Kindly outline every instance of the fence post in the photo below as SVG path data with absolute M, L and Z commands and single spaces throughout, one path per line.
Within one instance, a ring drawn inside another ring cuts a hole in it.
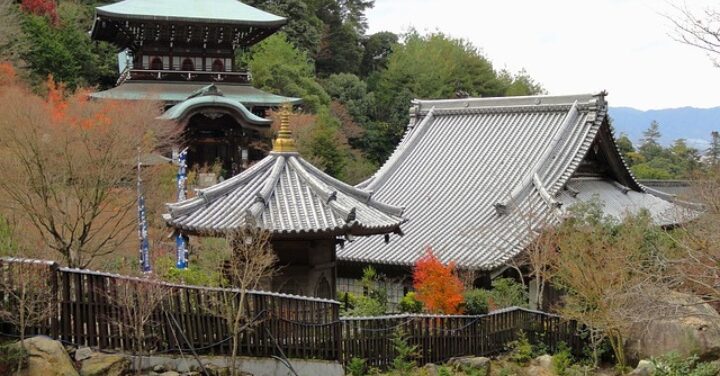
M 337 360 L 342 364 L 346 364 L 346 360 L 343 353 L 343 340 L 342 342 L 343 323 L 340 319 L 339 312 L 339 304 L 332 304 L 332 325 L 335 345 L 335 349 L 336 353 L 335 358 Z
M 59 316 L 60 312 L 59 301 L 59 286 L 58 282 L 59 276 L 59 267 L 58 263 L 54 262 L 50 266 L 51 289 L 52 293 L 52 309 L 50 335 L 53 339 L 58 340 L 60 336 L 59 335 L 59 328 L 60 320 Z

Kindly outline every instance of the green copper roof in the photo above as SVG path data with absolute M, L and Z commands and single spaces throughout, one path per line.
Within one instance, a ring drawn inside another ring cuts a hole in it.
M 96 8 L 98 16 L 102 16 L 137 19 L 217 23 L 263 26 L 280 26 L 286 23 L 286 19 L 250 6 L 235 0 L 126 0 Z
M 89 96 L 98 99 L 139 100 L 159 100 L 172 105 L 183 101 L 208 85 L 208 83 L 198 82 L 194 83 L 174 82 L 132 81 L 128 81 L 116 87 L 105 91 L 93 93 Z M 285 97 L 265 92 L 249 85 L 237 84 L 219 84 L 214 85 L 222 92 L 224 97 L 239 102 L 246 106 L 261 106 L 276 107 L 285 103 L 296 104 L 302 103 L 301 98 Z
M 240 103 L 234 100 L 218 95 L 204 95 L 189 99 L 173 106 L 164 113 L 160 118 L 171 120 L 179 120 L 200 109 L 208 107 L 221 108 L 227 111 L 237 114 L 247 122 L 253 125 L 260 126 L 269 126 L 272 122 L 272 120 L 260 117 L 254 114 Z

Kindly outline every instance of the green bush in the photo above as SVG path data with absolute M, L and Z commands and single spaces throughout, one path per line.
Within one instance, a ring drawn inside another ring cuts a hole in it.
M 22 368 L 27 365 L 28 355 L 26 351 L 17 343 L 13 342 L 9 342 L 0 345 L 0 374 L 5 375 L 9 375 L 16 371 L 18 367 Z
M 438 371 L 437 375 L 440 376 L 453 376 L 453 372 L 452 369 L 447 366 L 440 366 L 439 368 L 438 366 Z
M 671 353 L 664 356 L 656 358 L 652 358 L 651 361 L 655 369 L 654 376 L 716 376 L 720 371 L 720 366 L 712 363 L 699 362 L 698 356 L 694 355 L 687 358 L 683 358 L 675 353 Z
M 510 353 L 510 360 L 518 364 L 525 365 L 531 360 L 533 359 L 534 351 L 532 344 L 529 341 L 525 332 L 520 330 L 518 340 L 510 342 L 508 346 Z
M 362 376 L 366 375 L 366 362 L 364 359 L 356 358 L 352 358 L 348 364 L 346 368 L 349 375 L 354 376 Z
M 412 371 L 416 366 L 416 359 L 418 355 L 418 346 L 413 346 L 408 344 L 406 334 L 399 328 L 395 331 L 392 342 L 396 357 L 393 360 L 392 366 L 391 368 L 393 372 L 401 376 L 410 376 Z
M 558 346 L 557 350 L 553 356 L 552 360 L 552 364 L 553 370 L 557 376 L 568 376 L 568 372 L 573 362 L 573 357 L 569 348 L 563 341 Z
M 365 290 L 367 291 L 367 295 L 356 295 L 351 293 L 347 293 L 340 297 L 343 302 L 347 299 L 349 307 L 342 307 L 341 314 L 345 316 L 374 316 L 386 314 L 387 309 L 387 289 L 384 287 L 385 283 L 382 276 L 377 273 L 375 269 L 370 266 L 363 269 L 363 276 L 361 282 Z
M 527 307 L 528 303 L 528 295 L 525 287 L 511 278 L 499 278 L 492 281 L 492 285 L 491 296 L 494 304 L 498 309 L 512 306 Z
M 401 312 L 410 313 L 420 313 L 423 308 L 423 303 L 417 300 L 415 292 L 410 291 L 401 300 L 399 304 L 399 308 Z
M 482 289 L 471 289 L 473 290 L 468 290 L 462 295 L 464 296 L 465 310 L 466 313 L 472 315 L 477 315 L 484 314 L 488 313 L 489 306 L 488 302 L 490 298 L 492 293 L 490 291 Z
M 467 376 L 489 376 L 486 368 L 476 368 L 469 366 L 463 366 L 462 369 L 463 374 Z

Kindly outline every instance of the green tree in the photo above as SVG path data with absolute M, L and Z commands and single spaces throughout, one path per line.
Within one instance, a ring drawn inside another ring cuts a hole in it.
M 323 22 L 315 15 L 314 10 L 305 0 L 287 0 L 283 1 L 271 0 L 256 0 L 254 1 L 246 1 L 247 4 L 251 5 L 280 16 L 286 17 L 288 22 L 282 29 L 287 36 L 288 41 L 300 50 L 305 52 L 313 59 L 317 53 L 324 27 Z
M 362 42 L 364 49 L 363 55 L 360 67 L 360 75 L 363 77 L 367 77 L 373 73 L 380 71 L 386 68 L 389 57 L 398 41 L 398 37 L 396 34 L 389 32 L 379 32 L 365 38 Z
M 24 14 L 22 18 L 22 29 L 26 40 L 25 47 L 21 53 L 22 59 L 27 63 L 32 81 L 36 83 L 44 82 L 48 75 L 52 75 L 56 81 L 62 82 L 70 89 L 98 84 L 102 87 L 109 87 L 114 83 L 117 77 L 114 48 L 107 43 L 91 41 L 85 30 L 89 29 L 88 20 L 88 8 L 74 2 L 61 2 L 58 10 L 60 21 L 56 26 L 46 17 L 29 14 Z
M 515 74 L 503 69 L 499 74 L 499 80 L 504 84 L 504 95 L 509 96 L 523 96 L 541 94 L 545 92 L 541 85 L 529 76 L 524 69 Z
M 375 93 L 377 107 L 375 120 L 377 124 L 367 131 L 367 156 L 374 156 L 375 161 L 383 161 L 398 143 L 408 121 L 408 109 L 413 98 L 431 99 L 436 98 L 454 98 L 458 93 L 474 96 L 502 96 L 508 94 L 536 94 L 541 88 L 522 72 L 514 76 L 507 73 L 499 75 L 494 69 L 490 61 L 482 55 L 478 49 L 466 40 L 453 38 L 441 33 L 433 33 L 422 35 L 415 31 L 411 31 L 404 36 L 404 43 L 396 45 L 387 62 L 387 68 L 378 74 L 377 78 L 372 80 L 371 90 Z
M 328 24 L 323 35 L 318 53 L 316 59 L 316 70 L 321 77 L 336 73 L 346 72 L 353 73 L 358 73 L 361 59 L 363 54 L 362 47 L 360 43 L 360 37 L 349 24 L 337 20 Z
M 648 129 L 643 132 L 643 137 L 641 140 L 641 144 L 658 144 L 661 137 L 661 133 L 659 130 L 659 124 L 657 121 L 653 120 L 650 125 Z
M 322 82 L 324 87 L 332 99 L 336 99 L 346 107 L 348 112 L 354 121 L 362 127 L 366 126 L 374 109 L 375 103 L 374 94 L 368 92 L 367 84 L 354 74 L 348 73 L 341 73 L 332 75 Z
M 675 140 L 675 141 L 669 150 L 675 162 L 674 164 L 679 169 L 678 173 L 678 177 L 682 176 L 684 177 L 689 176 L 693 172 L 699 168 L 700 155 L 698 149 L 688 146 L 686 140 L 682 138 Z
M 639 159 L 639 155 L 636 150 L 632 142 L 629 138 L 627 134 L 621 133 L 619 137 L 615 141 L 618 149 L 620 153 L 623 157 L 626 163 L 630 166 L 640 162 Z
M 319 168 L 331 175 L 340 178 L 348 162 L 347 149 L 347 143 L 343 144 L 339 128 L 340 128 L 338 120 L 331 116 L 329 112 L 326 108 L 322 108 L 318 114 L 317 121 L 311 127 L 309 131 L 309 137 L 300 139 L 299 149 L 303 156 L 314 163 Z
M 616 143 L 617 146 L 621 154 L 625 155 L 629 153 L 635 152 L 635 148 L 632 142 L 626 133 L 621 133 L 619 137 L 617 138 Z
M 717 165 L 720 160 L 720 133 L 717 131 L 712 131 L 711 134 L 711 142 L 709 147 L 706 152 L 709 158 L 710 162 L 713 166 Z
M 306 53 L 295 48 L 287 39 L 286 35 L 282 33 L 277 33 L 251 48 L 251 52 L 239 55 L 241 63 L 249 68 L 253 75 L 253 82 L 256 87 L 281 95 L 302 98 L 307 109 L 311 111 L 316 111 L 321 107 L 329 104 L 330 98 L 322 87 L 315 79 L 312 65 Z

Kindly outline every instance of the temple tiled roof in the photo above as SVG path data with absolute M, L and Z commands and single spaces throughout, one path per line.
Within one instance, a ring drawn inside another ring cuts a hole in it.
M 659 224 L 678 223 L 677 206 L 648 193 L 634 179 L 617 151 L 606 120 L 607 104 L 602 93 L 598 95 L 553 96 L 415 101 L 406 135 L 389 159 L 374 176 L 357 186 L 374 192 L 372 197 L 392 205 L 404 205 L 408 223 L 403 226 L 404 236 L 387 244 L 379 239 L 358 239 L 338 251 L 338 259 L 344 261 L 383 264 L 411 265 L 430 245 L 442 261 L 455 261 L 461 267 L 489 270 L 500 266 L 515 256 L 529 244 L 541 226 L 559 222 L 570 204 L 595 198 L 606 201 L 606 213 L 620 216 L 627 211 L 648 209 Z M 585 180 L 575 178 L 576 172 L 591 148 L 602 154 L 609 166 L 607 175 Z
M 286 23 L 286 19 L 250 6 L 236 0 L 125 0 L 95 8 L 98 16 L 115 17 L 125 19 L 152 20 L 216 23 L 263 26 L 281 26 Z
M 219 235 L 242 227 L 257 227 L 271 231 L 274 237 L 323 238 L 346 235 L 370 235 L 400 232 L 400 225 L 406 221 L 402 216 L 403 208 L 383 204 L 371 197 L 371 193 L 348 185 L 324 173 L 302 158 L 294 149 L 294 144 L 286 127 L 281 129 L 273 152 L 244 172 L 214 186 L 198 191 L 197 196 L 185 201 L 167 205 L 169 213 L 164 215 L 167 224 L 184 232 L 206 235 Z
M 91 98 L 102 99 L 133 100 L 158 100 L 171 104 L 175 104 L 183 101 L 208 85 L 208 83 L 198 82 L 191 83 L 181 82 L 129 81 L 111 89 L 90 94 Z M 285 103 L 298 104 L 302 102 L 300 98 L 285 97 L 269 93 L 245 84 L 223 84 L 215 83 L 214 85 L 223 93 L 225 98 L 237 101 L 247 106 L 267 106 L 276 107 Z

